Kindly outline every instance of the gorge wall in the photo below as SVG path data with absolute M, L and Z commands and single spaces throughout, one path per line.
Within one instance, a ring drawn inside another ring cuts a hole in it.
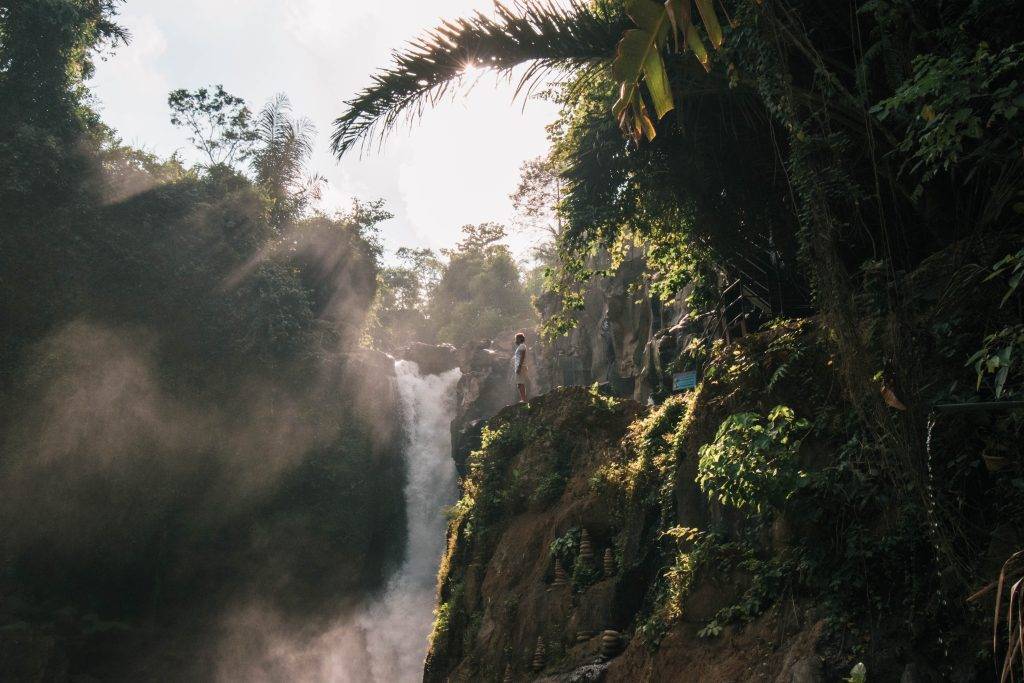
M 448 546 L 439 577 L 439 605 L 425 670 L 426 681 L 776 681 L 784 683 L 841 680 L 863 661 L 873 680 L 984 680 L 985 629 L 939 597 L 928 526 L 917 511 L 882 493 L 887 487 L 850 463 L 851 447 L 870 457 L 859 421 L 836 388 L 831 354 L 814 321 L 791 322 L 714 347 L 700 388 L 651 407 L 581 387 L 561 388 L 501 411 L 482 426 L 479 442 L 455 444 L 455 457 L 466 473 L 448 531 Z M 762 462 L 735 454 L 715 459 L 731 445 L 772 455 Z
M 982 466 L 992 417 L 949 417 L 930 446 L 930 503 L 886 475 L 883 465 L 892 450 L 878 424 L 857 411 L 841 383 L 840 358 L 818 318 L 787 319 L 741 335 L 703 326 L 680 310 L 667 329 L 655 329 L 644 302 L 631 299 L 640 333 L 618 336 L 607 356 L 639 378 L 651 367 L 663 388 L 673 365 L 628 365 L 619 349 L 657 349 L 677 367 L 700 367 L 698 387 L 683 393 L 614 391 L 613 385 L 555 387 L 525 403 L 499 408 L 495 418 L 470 422 L 453 444 L 463 495 L 453 512 L 438 581 L 438 608 L 425 670 L 426 681 L 772 681 L 786 683 L 846 680 L 865 670 L 870 681 L 989 681 L 992 668 L 991 618 L 998 567 L 1024 540 L 1006 521 L 1021 518 L 1012 467 L 998 472 Z M 998 298 L 979 274 L 952 305 L 938 295 L 958 254 L 951 250 L 926 262 L 907 277 L 907 316 L 899 324 L 863 314 L 864 337 L 882 346 L 899 325 L 920 326 L 937 304 L 963 328 L 936 327 L 914 338 L 929 376 L 945 380 L 914 393 L 899 381 L 909 369 L 888 369 L 880 382 L 887 420 L 895 424 L 926 416 L 930 400 L 950 400 L 944 392 L 974 386 L 973 370 L 963 363 L 979 340 L 970 335 Z M 596 297 L 599 311 L 563 344 L 577 344 L 580 358 L 595 349 L 594 323 L 615 309 L 606 298 L 613 288 Z M 471 372 L 505 379 L 507 353 L 483 347 Z M 950 558 L 970 547 L 972 567 L 987 583 L 957 584 Z M 948 536 L 940 520 L 962 520 L 954 536 Z M 462 410 L 467 416 L 486 413 L 478 403 Z

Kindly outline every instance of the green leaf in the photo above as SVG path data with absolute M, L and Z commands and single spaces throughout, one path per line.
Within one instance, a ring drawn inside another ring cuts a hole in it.
M 661 39 L 659 33 L 669 30 L 666 22 L 665 8 L 650 0 L 628 0 L 625 7 L 627 15 L 642 29 Z
M 1018 287 L 1024 275 L 1024 270 L 1019 270 L 1013 274 L 1008 283 L 1008 290 L 1000 302 L 1001 307 L 1010 297 Z
M 1009 369 L 1008 365 L 1001 366 L 996 374 L 995 381 L 995 395 L 997 399 L 1001 397 Z
M 612 75 L 626 86 L 639 80 L 647 53 L 655 47 L 654 35 L 649 31 L 638 29 L 630 29 L 625 32 L 617 47 L 616 55 L 612 64 Z
M 623 130 L 636 140 L 642 136 L 650 140 L 655 137 L 656 131 L 639 92 L 639 81 L 643 76 L 659 119 L 674 108 L 670 86 L 660 52 L 658 35 L 667 31 L 666 12 L 648 0 L 638 0 L 631 6 L 646 8 L 636 13 L 649 29 L 631 29 L 625 32 L 618 45 L 612 67 L 612 74 L 620 83 L 620 97 L 613 107 L 613 112 Z M 648 11 L 653 9 L 657 17 Z
M 685 35 L 687 44 L 694 53 L 706 71 L 710 72 L 710 59 L 706 49 L 695 26 L 692 23 L 686 26 Z
M 648 52 L 643 65 L 643 69 L 647 88 L 654 106 L 656 116 L 659 120 L 675 107 L 672 94 L 663 60 L 658 51 L 653 50 Z
M 712 43 L 716 49 L 722 48 L 723 40 L 722 30 L 713 6 L 712 0 L 696 0 L 697 7 Z

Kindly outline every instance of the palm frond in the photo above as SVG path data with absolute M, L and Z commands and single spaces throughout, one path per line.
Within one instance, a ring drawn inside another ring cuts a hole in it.
M 346 110 L 334 123 L 332 150 L 340 157 L 359 143 L 364 143 L 377 132 L 383 137 L 403 116 L 411 121 L 421 114 L 425 106 L 436 103 L 451 87 L 462 83 L 468 67 L 484 68 L 507 74 L 519 65 L 528 65 L 517 87 L 517 94 L 549 73 L 578 71 L 612 60 L 617 42 L 629 22 L 616 3 L 584 4 L 583 0 L 569 0 L 557 5 L 551 0 L 522 0 L 509 7 L 496 2 L 493 18 L 478 12 L 470 18 L 448 21 L 409 44 L 405 50 L 393 52 L 393 65 L 372 76 L 372 84 L 346 103 Z

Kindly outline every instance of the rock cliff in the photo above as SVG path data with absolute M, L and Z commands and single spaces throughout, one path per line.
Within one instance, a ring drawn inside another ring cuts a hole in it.
M 859 429 L 835 390 L 829 357 L 811 322 L 785 324 L 713 349 L 701 387 L 653 408 L 580 387 L 556 389 L 527 403 L 505 408 L 483 425 L 476 449 L 464 454 L 463 497 L 455 507 L 439 577 L 439 605 L 425 670 L 425 681 L 770 681 L 804 683 L 845 678 L 860 660 L 868 661 L 872 680 L 975 680 L 977 662 L 971 657 L 942 657 L 941 648 L 980 648 L 984 632 L 961 622 L 946 623 L 935 599 L 930 549 L 921 519 L 910 518 L 838 455 Z M 743 437 L 755 459 L 748 463 L 712 457 Z

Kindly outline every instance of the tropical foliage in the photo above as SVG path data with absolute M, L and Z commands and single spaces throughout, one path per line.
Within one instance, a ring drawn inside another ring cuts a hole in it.
M 190 167 L 177 156 L 165 159 L 124 144 L 95 114 L 85 82 L 100 51 L 129 37 L 116 23 L 114 0 L 46 0 L 0 4 L 0 319 L 0 523 L 1 679 L 214 679 L 213 630 L 239 595 L 258 595 L 284 620 L 318 611 L 329 619 L 348 599 L 381 587 L 403 551 L 404 475 L 394 423 L 397 407 L 362 396 L 391 367 L 351 361 L 375 290 L 380 253 L 375 226 L 388 215 L 379 204 L 361 204 L 334 216 L 314 212 L 308 164 L 311 126 L 291 117 L 281 97 L 256 116 L 222 87 L 170 93 L 171 118 L 188 129 L 203 163 Z
M 462 239 L 453 249 L 443 249 L 439 256 L 431 250 L 400 248 L 396 254 L 400 264 L 382 270 L 382 287 L 376 303 L 369 333 L 372 344 L 377 348 L 392 350 L 412 341 L 453 344 L 459 347 L 495 339 L 502 334 L 509 338 L 517 329 L 533 327 L 535 315 L 524 287 L 522 274 L 507 245 L 502 243 L 506 236 L 505 226 L 494 223 L 462 226 Z
M 792 434 L 763 416 L 771 402 L 733 416 L 704 453 L 704 478 L 710 494 L 727 496 L 728 507 L 801 508 L 809 497 L 853 514 L 867 503 L 848 498 L 842 487 L 879 492 L 898 515 L 905 538 L 927 536 L 933 556 L 958 599 L 992 572 L 982 559 L 997 519 L 1019 518 L 1013 489 L 1020 463 L 1005 453 L 1020 423 L 1007 405 L 991 403 L 944 426 L 987 453 L 990 479 L 976 453 L 956 453 L 925 437 L 932 405 L 988 402 L 1019 395 L 1021 314 L 1019 264 L 1024 167 L 1021 162 L 1024 5 L 1015 1 L 868 0 L 837 5 L 806 0 L 727 0 L 723 2 L 624 0 L 555 6 L 529 2 L 431 32 L 356 97 L 335 124 L 335 151 L 343 153 L 368 132 L 394 126 L 412 101 L 418 113 L 431 94 L 461 82 L 460 62 L 508 71 L 522 64 L 527 86 L 548 85 L 563 111 L 549 131 L 552 147 L 548 161 L 558 173 L 558 262 L 548 271 L 547 284 L 564 309 L 547 318 L 550 334 L 567 332 L 584 306 L 589 281 L 612 274 L 621 255 L 640 247 L 648 260 L 636 290 L 687 303 L 693 316 L 723 316 L 727 288 L 776 317 L 816 315 L 849 416 L 844 416 L 849 443 L 799 496 L 787 499 L 799 474 Z M 869 532 L 854 525 L 831 557 L 809 551 L 819 571 L 855 578 L 835 552 L 887 561 L 868 540 Z M 706 380 L 745 383 L 762 363 L 731 363 L 731 350 Z M 762 381 L 773 393 L 794 380 L 785 364 Z M 608 471 L 599 484 L 627 478 L 620 470 Z M 542 79 L 550 71 L 562 78 L 552 86 Z M 924 549 L 915 542 L 908 556 L 919 558 Z M 877 574 L 856 578 L 877 587 Z

